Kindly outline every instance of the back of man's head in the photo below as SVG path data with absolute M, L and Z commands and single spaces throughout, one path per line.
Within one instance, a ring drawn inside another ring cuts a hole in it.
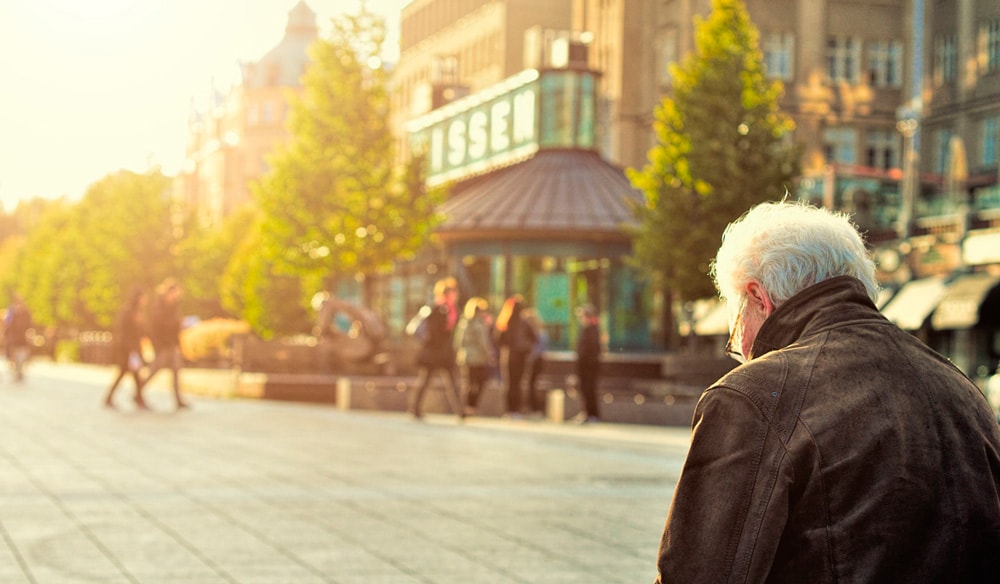
M 728 226 L 723 236 L 723 241 L 712 267 L 712 275 L 721 296 L 730 301 L 739 300 L 748 281 L 757 280 L 768 292 L 774 305 L 779 305 L 805 288 L 837 276 L 852 276 L 861 281 L 874 302 L 878 293 L 874 264 L 859 233 L 847 215 L 797 203 L 780 202 L 760 204 L 751 209 L 742 217 Z

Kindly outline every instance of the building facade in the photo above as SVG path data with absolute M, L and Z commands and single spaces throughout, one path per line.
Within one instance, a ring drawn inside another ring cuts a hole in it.
M 997 155 L 1000 139 L 1000 4 L 991 0 L 913 0 L 923 32 L 916 44 L 921 49 L 915 62 L 920 78 L 915 94 L 903 107 L 911 117 L 906 128 L 913 156 L 903 203 L 905 222 L 901 227 L 898 239 L 876 248 L 877 255 L 889 259 L 882 266 L 900 290 L 886 308 L 887 316 L 909 328 L 978 381 L 996 373 L 1000 354 L 1000 169 Z
M 651 296 L 626 261 L 631 246 L 626 228 L 633 220 L 630 206 L 642 200 L 619 168 L 600 155 L 596 144 L 600 72 L 590 68 L 587 56 L 589 31 L 572 30 L 572 4 L 563 0 L 416 0 L 402 10 L 400 59 L 394 71 L 393 104 L 404 152 L 427 156 L 429 185 L 448 185 L 450 198 L 440 209 L 445 219 L 436 232 L 443 247 L 432 272 L 456 275 L 464 297 L 483 296 L 497 309 L 506 297 L 520 293 L 541 315 L 549 334 L 551 351 L 572 350 L 578 325 L 574 309 L 587 303 L 599 306 L 608 347 L 613 354 L 648 353 L 662 348 L 662 334 L 656 328 Z M 433 277 L 416 270 L 407 277 L 397 275 L 396 289 L 423 288 L 416 301 L 424 302 Z M 392 329 L 420 304 L 380 311 L 389 315 Z
M 629 269 L 628 205 L 639 197 L 624 178 L 623 168 L 641 168 L 653 143 L 652 112 L 671 89 L 670 67 L 694 50 L 695 19 L 709 14 L 711 0 L 414 0 L 402 9 L 400 56 L 391 80 L 392 120 L 402 162 L 417 151 L 428 156 L 431 181 L 452 188 L 437 246 L 378 283 L 379 312 L 398 333 L 441 275 L 458 275 L 465 296 L 486 296 L 495 307 L 509 294 L 521 293 L 546 316 L 557 349 L 570 349 L 574 339 L 573 307 L 588 301 L 600 306 L 611 352 L 652 354 L 663 349 L 664 331 L 657 327 L 665 310 L 683 313 Z M 886 313 L 979 378 L 995 371 L 1000 353 L 1000 190 L 997 185 L 1000 124 L 1000 5 L 994 0 L 746 0 L 769 77 L 783 81 L 782 109 L 796 121 L 795 139 L 804 149 L 801 180 L 790 188 L 799 198 L 852 214 L 870 242 L 887 292 L 882 300 Z M 284 89 L 296 86 L 306 63 L 305 48 L 316 36 L 315 17 L 302 1 L 291 11 L 285 40 L 257 64 L 244 66 L 244 85 L 217 100 L 218 108 L 193 117 L 188 165 L 178 179 L 185 197 L 208 218 L 219 218 L 248 198 L 247 183 L 267 170 L 262 158 L 284 135 Z M 725 322 L 709 303 L 700 304 L 686 331 L 724 342 Z M 531 124 L 517 112 L 533 107 Z M 351 297 L 350 282 L 338 294 Z M 497 143 L 501 154 L 486 156 Z
M 392 101 L 393 125 L 397 134 L 400 157 L 405 159 L 410 149 L 405 130 L 406 122 L 440 107 L 447 103 L 497 84 L 539 61 L 542 49 L 538 31 L 568 31 L 570 26 L 570 4 L 564 0 L 414 0 L 403 8 L 400 17 L 400 58 L 393 71 Z
M 551 70 L 564 67 L 593 71 L 596 93 L 591 119 L 594 142 L 587 147 L 610 166 L 642 168 L 655 138 L 652 131 L 653 111 L 671 88 L 670 67 L 694 49 L 695 19 L 709 14 L 711 0 L 579 0 L 556 2 L 418 0 L 403 9 L 401 57 L 395 74 L 394 103 L 398 128 L 406 121 L 447 109 L 450 99 L 478 95 L 492 83 L 511 78 L 523 69 Z M 884 173 L 900 170 L 902 139 L 896 128 L 896 110 L 906 89 L 905 52 L 908 32 L 905 0 L 857 1 L 751 0 L 746 4 L 751 18 L 761 32 L 761 45 L 768 74 L 786 84 L 781 106 L 797 123 L 795 139 L 804 145 L 806 174 L 824 171 L 836 164 L 846 167 L 873 167 Z M 628 343 L 630 349 L 662 350 L 664 333 L 656 325 L 672 303 L 637 283 L 631 297 L 639 301 L 624 306 L 652 325 L 645 343 Z M 891 228 L 896 216 L 881 211 L 869 214 Z M 623 262 L 630 250 L 626 236 L 615 260 Z M 891 201 L 868 201 L 870 207 L 890 208 Z M 448 178 L 460 181 L 469 177 L 461 168 Z M 607 303 L 601 308 L 612 314 L 620 308 Z
M 266 158 L 276 147 L 289 139 L 286 121 L 289 109 L 288 94 L 301 89 L 301 78 L 309 62 L 307 49 L 318 37 L 316 15 L 304 1 L 300 1 L 289 11 L 285 35 L 281 41 L 258 61 L 240 65 L 241 81 L 226 92 L 213 91 L 206 108 L 193 107 L 189 117 L 188 138 L 184 165 L 177 177 L 175 192 L 185 209 L 193 210 L 204 225 L 217 225 L 235 210 L 251 201 L 250 183 L 268 171 Z

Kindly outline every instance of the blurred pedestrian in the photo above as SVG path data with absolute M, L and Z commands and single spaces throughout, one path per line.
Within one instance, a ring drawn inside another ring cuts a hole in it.
M 498 314 L 495 327 L 498 338 L 498 345 L 506 350 L 506 412 L 508 416 L 516 418 L 522 416 L 522 384 L 529 356 L 536 342 L 535 334 L 531 327 L 522 317 L 522 312 L 525 308 L 524 298 L 518 293 L 507 298 Z
M 886 319 L 874 305 L 878 295 L 875 265 L 864 240 L 847 215 L 784 201 L 758 205 L 726 229 L 712 269 L 715 283 L 730 312 L 730 354 L 741 364 L 702 393 L 693 416 L 690 448 L 675 489 L 660 544 L 657 582 L 878 582 L 987 584 L 1000 579 L 1000 427 L 978 386 L 946 359 Z
M 113 400 L 116 389 L 124 377 L 129 373 L 133 377 L 136 389 L 134 399 L 136 406 L 142 409 L 148 409 L 141 393 L 143 382 L 140 372 L 144 363 L 141 344 L 144 336 L 143 317 L 146 306 L 146 292 L 141 288 L 136 286 L 117 315 L 113 335 L 114 364 L 119 368 L 117 374 L 106 394 L 104 401 L 106 407 L 115 408 Z
M 425 392 L 436 372 L 440 372 L 445 384 L 445 397 L 452 409 L 461 421 L 465 416 L 458 390 L 456 375 L 456 357 L 453 341 L 453 333 L 459 317 L 456 305 L 458 294 L 457 283 L 454 278 L 445 278 L 436 282 L 434 288 L 434 305 L 427 311 L 427 315 L 417 327 L 417 336 L 422 338 L 422 344 L 417 356 L 417 363 L 419 367 L 418 378 L 411 394 L 409 409 L 412 416 L 419 420 L 423 418 L 422 404 Z
M 4 322 L 4 333 L 7 358 L 12 370 L 15 382 L 23 382 L 25 366 L 31 355 L 31 343 L 27 333 L 33 328 L 32 316 L 23 299 L 15 295 L 5 315 Z
M 584 409 L 578 417 L 578 421 L 586 423 L 599 422 L 600 414 L 597 390 L 597 385 L 601 364 L 601 344 L 599 326 L 599 317 L 596 307 L 591 304 L 584 304 L 577 309 L 577 316 L 582 326 L 576 346 L 577 359 L 576 368 L 579 390 L 584 403 Z
M 523 310 L 522 316 L 534 332 L 536 340 L 528 357 L 527 373 L 528 387 L 528 401 L 531 412 L 544 414 L 545 408 L 545 402 L 544 397 L 538 385 L 539 379 L 545 364 L 544 354 L 547 349 L 548 337 L 545 326 L 537 310 L 533 308 Z
M 149 330 L 149 337 L 154 349 L 154 358 L 144 385 L 137 392 L 137 403 L 145 403 L 141 393 L 159 371 L 165 368 L 172 372 L 172 386 L 177 410 L 190 407 L 181 397 L 179 371 L 182 365 L 182 355 L 180 351 L 180 342 L 181 320 L 179 303 L 183 292 L 180 286 L 174 279 L 166 279 L 157 288 L 150 311 Z
M 492 337 L 492 321 L 487 300 L 480 297 L 473 297 L 466 302 L 463 313 L 455 331 L 455 346 L 457 350 L 457 364 L 464 369 L 467 382 L 466 403 L 465 413 L 472 416 L 476 413 L 480 397 L 491 377 L 491 373 L 496 364 L 496 350 Z

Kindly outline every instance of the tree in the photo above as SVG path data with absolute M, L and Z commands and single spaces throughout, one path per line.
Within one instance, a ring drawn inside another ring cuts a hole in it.
M 794 123 L 777 108 L 782 89 L 780 82 L 766 79 L 758 44 L 758 35 L 741 0 L 713 0 L 709 17 L 695 19 L 695 50 L 678 66 L 672 66 L 673 94 L 664 98 L 654 113 L 657 144 L 648 152 L 648 162 L 641 171 L 629 168 L 627 173 L 634 186 L 645 194 L 645 206 L 635 208 L 638 225 L 634 233 L 633 261 L 661 281 L 676 301 L 688 301 L 714 294 L 708 271 L 726 225 L 756 203 L 781 198 L 798 168 L 799 150 L 789 139 Z
M 3 278 L 10 289 L 24 298 L 37 321 L 42 325 L 75 328 L 108 328 L 131 287 L 138 286 L 149 289 L 176 270 L 173 253 L 175 244 L 170 214 L 169 179 L 157 171 L 145 174 L 122 171 L 107 176 L 90 186 L 82 199 L 77 204 L 59 201 L 40 207 L 37 222 L 28 231 L 13 263 L 15 268 Z
M 262 218 L 258 218 L 232 256 L 220 280 L 219 294 L 223 308 L 246 321 L 256 335 L 266 339 L 304 333 L 311 330 L 312 321 L 305 307 L 298 300 L 305 295 L 301 279 L 296 277 L 278 273 L 274 270 L 275 262 L 267 256 L 267 250 L 261 243 L 263 236 L 261 226 Z
M 168 276 L 179 277 L 176 256 L 177 239 L 171 213 L 172 204 L 169 178 L 156 171 L 141 174 L 127 171 L 120 171 L 107 176 L 90 187 L 77 206 L 81 238 L 81 252 L 86 273 L 86 285 L 78 291 L 87 310 L 95 315 L 98 325 L 102 328 L 110 327 L 119 308 L 132 289 L 137 286 L 150 290 Z
M 184 281 L 184 308 L 204 318 L 241 314 L 239 310 L 228 311 L 224 306 L 220 297 L 225 272 L 253 228 L 258 228 L 258 212 L 253 205 L 245 205 L 224 220 L 219 228 L 206 228 L 189 216 L 185 222 L 184 235 L 177 245 L 178 262 Z
M 254 192 L 264 217 L 261 242 L 273 264 L 273 274 L 298 277 L 304 286 L 300 304 L 306 307 L 317 282 L 329 286 L 336 277 L 362 278 L 390 270 L 395 261 L 412 257 L 425 241 L 437 201 L 432 197 L 416 195 L 395 172 L 393 140 L 388 124 L 389 104 L 386 73 L 378 61 L 385 35 L 384 19 L 368 11 L 363 3 L 359 13 L 335 19 L 331 37 L 311 46 L 311 64 L 304 77 L 304 93 L 292 102 L 290 117 L 291 142 L 270 160 L 272 170 L 255 185 Z M 366 286 L 366 303 L 371 303 L 371 288 Z
M 41 210 L 37 224 L 27 233 L 14 261 L 12 270 L 4 274 L 5 287 L 9 294 L 22 297 L 32 313 L 33 321 L 45 326 L 61 326 L 82 327 L 92 324 L 95 320 L 82 304 L 76 291 L 85 285 L 78 218 L 74 212 L 74 206 L 64 201 L 57 201 Z

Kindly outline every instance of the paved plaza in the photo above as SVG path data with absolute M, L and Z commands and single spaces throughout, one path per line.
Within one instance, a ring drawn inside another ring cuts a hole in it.
M 611 424 L 565 425 L 536 420 L 471 419 L 460 426 L 452 416 L 431 416 L 419 423 L 399 413 L 341 411 L 327 405 L 192 397 L 190 411 L 174 412 L 164 376 L 149 391 L 152 413 L 130 408 L 131 383 L 120 390 L 118 411 L 99 406 L 111 369 L 35 362 L 24 384 L 13 384 L 5 369 L 0 376 L 0 583 L 344 583 L 547 583 L 598 584 L 651 582 L 654 576 L 656 548 L 670 498 L 690 438 L 688 429 Z

